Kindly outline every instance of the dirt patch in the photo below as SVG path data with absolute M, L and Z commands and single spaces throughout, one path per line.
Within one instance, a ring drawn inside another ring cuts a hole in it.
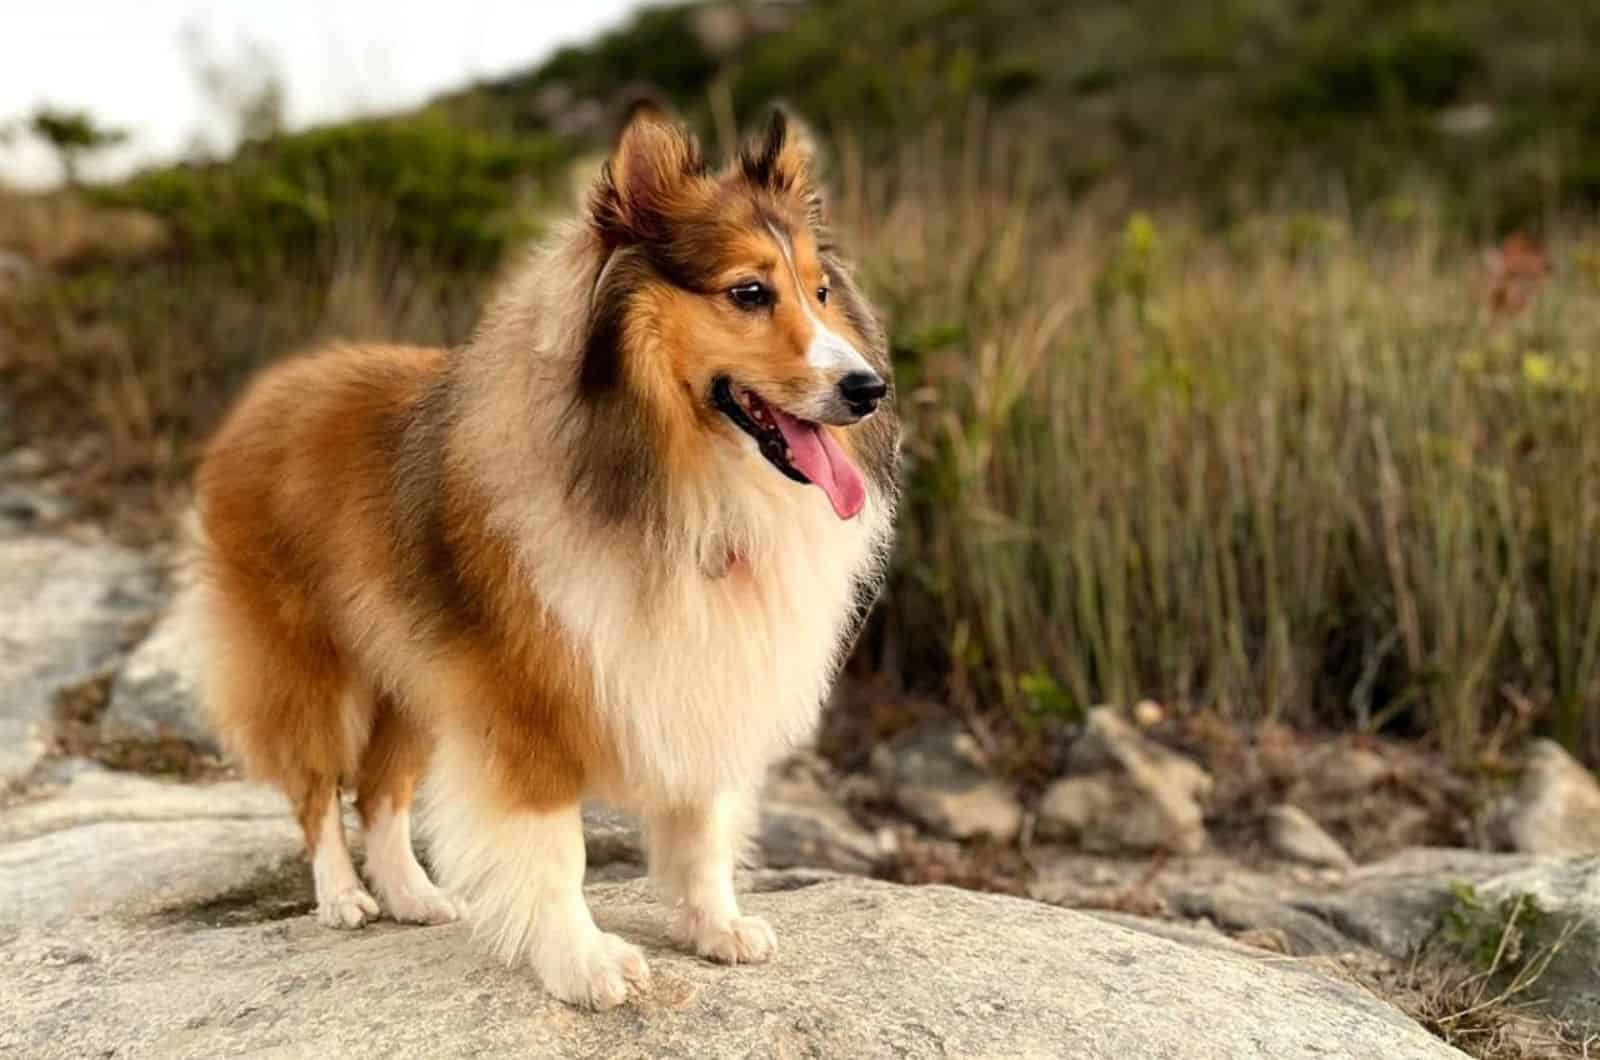
M 237 771 L 216 755 L 201 749 L 189 741 L 173 738 L 150 741 L 121 741 L 103 739 L 99 723 L 109 704 L 115 671 L 108 671 L 58 692 L 53 711 L 53 737 L 49 758 L 82 758 L 94 761 L 111 769 L 185 780 L 219 780 L 237 776 Z
M 273 922 L 309 915 L 316 907 L 309 868 L 301 857 L 284 861 L 272 869 L 237 887 L 196 904 L 172 907 L 157 914 L 158 921 L 170 925 L 202 929 L 226 928 Z

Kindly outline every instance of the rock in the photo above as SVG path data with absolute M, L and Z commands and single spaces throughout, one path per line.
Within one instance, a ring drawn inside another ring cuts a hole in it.
M 1138 702 L 1134 707 L 1133 716 L 1135 723 L 1142 729 L 1150 729 L 1160 724 L 1165 718 L 1165 710 L 1158 702 L 1146 699 Z
M 301 838 L 282 798 L 265 788 L 236 782 L 204 786 L 184 786 L 90 768 L 77 773 L 59 796 L 17 806 L 0 816 L 0 944 L 9 933 L 98 917 L 159 918 L 167 908 L 193 908 L 221 898 L 221 909 L 236 895 L 265 889 L 270 879 L 274 894 L 295 896 L 294 913 L 312 909 L 309 874 L 300 853 Z
M 1183 917 L 1206 920 L 1236 937 L 1247 935 L 1275 940 L 1277 951 L 1298 956 L 1342 954 L 1357 949 L 1357 944 L 1317 914 L 1300 908 L 1263 888 L 1224 884 L 1215 888 L 1181 891 L 1172 900 L 1173 911 Z
M 828 766 L 815 756 L 801 754 L 784 761 L 771 771 L 763 798 L 758 838 L 762 864 L 769 868 L 817 867 L 853 874 L 871 874 L 887 854 L 876 837 L 857 823 L 834 794 L 843 786 Z
M 744 907 L 774 924 L 784 946 L 777 961 L 765 967 L 720 967 L 679 954 L 665 939 L 665 914 L 644 880 L 592 885 L 586 891 L 598 923 L 646 946 L 653 963 L 653 988 L 636 1002 L 604 1015 L 579 1012 L 546 998 L 523 969 L 506 969 L 474 945 L 464 925 L 420 928 L 380 923 L 358 932 L 329 932 L 309 917 L 310 873 L 288 850 L 295 828 L 280 804 L 275 814 L 247 784 L 188 787 L 90 771 L 75 777 L 55 810 L 48 800 L 9 811 L 0 842 L 0 1054 L 45 1059 L 87 1056 L 328 1055 L 389 1058 L 500 1055 L 643 1057 L 944 1056 L 1121 1058 L 1125 1056 L 1426 1058 L 1459 1056 L 1408 1019 L 1353 985 L 1284 963 L 1265 963 L 1219 940 L 1179 930 L 1152 933 L 1020 899 L 803 872 L 760 872 L 740 880 Z
M 1305 812 L 1292 805 L 1279 805 L 1269 809 L 1266 819 L 1268 841 L 1273 851 L 1283 858 L 1318 867 L 1348 868 L 1355 863 L 1345 848 Z
M 222 753 L 200 714 L 188 656 L 192 646 L 176 621 L 162 620 L 126 660 L 112 684 L 109 704 L 100 722 L 100 735 L 103 740 L 133 743 L 154 743 L 172 740 L 181 741 L 204 753 L 215 755 Z
M 1540 1014 L 1573 1023 L 1580 1036 L 1600 1034 L 1600 859 L 1482 853 L 1464 850 L 1414 849 L 1348 872 L 1341 887 L 1292 887 L 1248 878 L 1180 891 L 1172 899 L 1173 910 L 1183 916 L 1207 919 L 1237 938 L 1248 934 L 1280 939 L 1282 952 L 1301 957 L 1370 952 L 1408 967 L 1430 948 L 1444 947 L 1474 966 L 1493 952 L 1519 898 L 1531 903 L 1517 951 L 1521 961 L 1539 960 L 1554 949 L 1547 968 L 1516 996 L 1517 1005 L 1533 1005 Z M 1502 990 L 1514 968 L 1501 976 Z
M 1556 948 L 1553 958 L 1528 991 L 1528 999 L 1537 1002 L 1555 1018 L 1572 1022 L 1591 1040 L 1600 1036 L 1600 857 L 1547 859 L 1493 877 L 1476 886 L 1478 901 L 1501 914 L 1520 897 L 1538 903 L 1522 945 L 1524 959 L 1535 958 L 1541 949 Z
M 156 607 L 159 581 L 153 564 L 139 554 L 109 543 L 82 542 L 64 537 L 26 536 L 0 538 L 0 786 L 21 780 L 38 763 L 53 736 L 52 709 L 59 694 L 105 674 L 119 657 L 130 634 Z
M 1395 959 L 1410 959 L 1425 943 L 1442 939 L 1471 951 L 1493 950 L 1518 896 L 1536 901 L 1538 910 L 1520 947 L 1524 961 L 1561 942 L 1548 967 L 1517 998 L 1518 1003 L 1536 1004 L 1541 1013 L 1574 1023 L 1583 1035 L 1600 1035 L 1600 858 L 1478 854 L 1455 851 L 1415 851 L 1381 862 L 1358 873 L 1356 884 L 1343 893 L 1303 899 L 1298 903 L 1363 944 Z
M 23 483 L 0 483 L 0 532 L 18 533 L 35 531 L 61 523 L 70 515 L 73 509 L 69 501 L 39 486 Z
M 0 247 L 0 296 L 10 295 L 22 291 L 34 282 L 42 271 L 29 258 L 17 252 Z
M 1389 779 L 1394 772 L 1387 760 L 1378 753 L 1364 748 L 1345 745 L 1335 745 L 1317 757 L 1308 771 L 1307 781 L 1310 789 L 1320 798 L 1346 798 L 1365 794 Z
M 588 875 L 591 880 L 634 878 L 644 873 L 646 860 L 641 830 L 637 821 L 630 815 L 602 806 L 584 806 L 583 813 Z
M 1091 710 L 1085 731 L 1068 754 L 1068 776 L 1052 784 L 1039 804 L 1039 827 L 1041 836 L 1067 840 L 1089 850 L 1108 852 L 1167 851 L 1192 854 L 1205 846 L 1204 803 L 1212 791 L 1212 778 L 1197 764 L 1145 738 L 1110 707 Z
M 1006 844 L 1016 838 L 1022 823 L 1022 808 L 1013 793 L 988 772 L 971 738 L 954 723 L 941 719 L 930 719 L 916 725 L 873 752 L 872 767 L 883 791 L 902 811 L 933 831 L 950 838 L 964 840 L 985 836 Z
M 1591 773 L 1552 740 L 1537 740 L 1529 747 L 1516 791 L 1501 804 L 1490 827 L 1497 840 L 1510 850 L 1524 853 L 1566 855 L 1600 853 L 1600 785 Z

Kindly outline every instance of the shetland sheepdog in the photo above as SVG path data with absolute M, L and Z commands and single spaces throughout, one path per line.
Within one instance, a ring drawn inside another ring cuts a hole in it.
M 184 599 L 198 643 L 200 692 L 218 732 L 250 772 L 281 787 L 294 807 L 311 859 L 319 920 L 352 929 L 378 916 L 422 924 L 465 918 L 501 959 L 529 965 L 548 991 L 568 1002 L 605 1009 L 648 987 L 648 964 L 638 947 L 597 927 L 583 898 L 585 853 L 579 803 L 592 798 L 635 810 L 643 821 L 648 862 L 680 945 L 715 962 L 764 962 L 777 948 L 770 925 L 740 912 L 732 882 L 767 766 L 808 732 L 881 581 L 896 500 L 898 437 L 884 334 L 826 229 L 810 137 L 780 111 L 723 167 L 709 166 L 691 134 L 659 110 L 641 106 L 626 122 L 578 217 L 507 276 L 468 343 L 450 351 L 389 345 L 343 345 L 282 362 L 261 374 L 210 442 L 197 476 L 192 575 Z M 351 790 L 365 832 L 365 883 L 355 870 L 342 825 L 340 787 Z M 435 877 L 414 856 L 410 813 L 420 784 L 418 823 Z

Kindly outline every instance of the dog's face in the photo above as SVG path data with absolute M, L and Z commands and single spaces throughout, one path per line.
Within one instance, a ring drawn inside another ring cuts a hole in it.
M 590 203 L 590 218 L 609 254 L 596 285 L 590 342 L 584 361 L 582 387 L 590 395 L 628 387 L 681 428 L 709 435 L 709 444 L 742 446 L 794 481 L 819 485 L 841 519 L 854 517 L 864 503 L 865 487 L 845 430 L 874 414 L 888 392 L 887 364 L 862 333 L 872 331 L 865 306 L 827 244 L 807 145 L 782 113 L 720 173 L 708 170 L 691 136 L 652 110 L 636 115 L 624 130 Z

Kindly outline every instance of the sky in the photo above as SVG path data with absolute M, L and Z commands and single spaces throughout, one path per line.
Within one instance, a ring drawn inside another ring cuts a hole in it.
M 641 0 L 225 0 L 0 0 L 0 129 L 45 104 L 86 109 L 102 124 L 128 130 L 129 142 L 84 166 L 86 178 L 117 176 L 139 165 L 177 158 L 199 140 L 224 148 L 230 124 L 203 91 L 192 57 L 195 39 L 210 60 L 233 64 L 251 48 L 268 57 L 285 87 L 287 122 L 292 129 L 355 115 L 400 110 L 479 78 L 526 69 L 563 44 L 581 41 L 624 20 Z M 54 158 L 27 135 L 13 135 L 0 146 L 0 182 L 41 187 L 60 178 Z

